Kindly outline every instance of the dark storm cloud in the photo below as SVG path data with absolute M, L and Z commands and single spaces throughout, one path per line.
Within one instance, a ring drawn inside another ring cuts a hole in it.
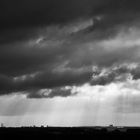
M 92 1 L 90 0 L 62 0 L 26 0 L 22 1 L 14 0 L 13 1 L 9 0 L 1 0 L 0 3 L 0 43 L 3 43 L 15 41 L 22 39 L 26 39 L 29 37 L 34 36 L 34 29 L 36 30 L 35 28 L 41 27 L 52 24 L 60 24 L 64 22 L 67 22 L 82 16 L 88 16 L 91 11 L 92 7 Z
M 122 12 L 121 14 L 123 14 L 123 12 L 128 12 L 128 11 L 135 12 L 139 12 L 139 8 L 140 2 L 137 0 L 116 0 L 118 1 L 112 0 L 26 0 L 22 1 L 14 0 L 13 1 L 7 0 L 1 0 L 0 5 L 1 29 L 5 27 L 12 27 L 25 26 L 42 25 L 50 23 L 54 23 L 59 22 L 68 21 L 81 16 L 87 16 L 90 14 L 96 15 L 97 14 L 113 14 L 118 12 Z
M 123 22 L 129 22 L 135 19 L 135 18 L 139 18 L 139 11 L 140 2 L 137 0 L 116 0 L 118 1 L 112 0 L 26 0 L 22 1 L 14 0 L 13 1 L 7 0 L 1 0 L 0 3 L 0 43 L 4 43 L 25 39 L 27 39 L 34 36 L 36 28 L 41 27 L 43 27 L 49 24 L 61 24 L 67 22 L 69 22 L 79 17 L 79 18 L 84 16 L 87 17 L 91 16 L 92 17 L 100 15 L 106 16 L 105 17 L 100 25 L 98 23 L 96 28 L 102 28 L 102 29 L 110 27 Z
M 3 27 L 8 27 L 26 26 L 41 25 L 50 23 L 67 21 L 76 17 L 83 15 L 87 15 L 91 9 L 90 10 L 92 1 L 88 0 L 64 0 L 28 0 L 20 1 L 20 2 L 17 0 L 9 1 L 11 0 L 2 0 L 0 6 L 1 4 L 1 10 L 0 15 Z
M 108 0 L 104 1 L 106 0 L 102 0 L 98 2 L 100 2 L 100 5 L 93 8 L 93 12 L 100 13 L 106 13 L 110 14 L 122 12 L 122 11 L 125 12 L 138 12 L 140 11 L 139 8 L 140 4 L 139 0 L 132 0 L 134 1 L 130 0 L 116 0 L 118 1 L 112 0 Z
M 111 48 L 116 50 L 111 51 L 106 48 L 106 44 L 110 44 L 117 40 L 118 42 L 118 37 L 116 37 L 111 40 L 105 40 L 95 38 L 93 41 L 94 32 L 90 34 L 86 33 L 88 39 L 80 33 L 81 39 L 79 41 L 79 32 L 74 34 L 72 37 L 70 34 L 74 30 L 68 25 L 63 28 L 55 27 L 51 27 L 51 32 L 47 31 L 41 34 L 44 38 L 42 39 L 34 38 L 30 40 L 26 40 L 25 42 L 20 41 L 16 43 L 4 45 L 1 46 L 0 59 L 1 64 L 0 73 L 1 73 L 0 80 L 0 95 L 9 94 L 15 92 L 29 92 L 28 97 L 33 98 L 41 98 L 47 96 L 37 94 L 40 89 L 53 89 L 59 87 L 71 86 L 76 85 L 80 85 L 89 82 L 93 85 L 98 85 L 96 84 L 104 85 L 116 81 L 116 79 L 120 74 L 124 75 L 128 73 L 135 75 L 139 73 L 139 68 L 136 67 L 133 71 L 128 67 L 131 63 L 131 61 L 139 60 L 139 55 L 133 55 L 139 51 L 138 47 L 132 45 L 130 48 L 122 45 L 122 48 Z M 101 76 L 98 76 L 102 73 L 102 69 L 105 67 L 110 73 L 105 73 Z M 53 92 L 53 93 L 46 97 L 50 98 L 53 97 L 58 96 L 58 94 L 57 92 Z M 96 65 L 102 68 L 100 70 L 94 71 L 92 67 Z M 121 63 L 126 61 L 130 62 L 126 65 L 121 67 Z M 133 44 L 134 40 L 129 40 L 130 42 L 126 43 L 129 45 Z M 97 79 L 92 76 L 97 72 Z M 60 96 L 64 97 L 63 92 L 59 96 Z M 115 65 L 113 64 L 118 63 L 118 67 Z M 75 27 L 79 29 L 79 25 Z M 66 32 L 70 30 L 70 33 L 68 33 Z M 75 25 L 73 23 L 72 27 Z M 116 67 L 115 71 L 114 67 Z M 113 67 L 110 66 L 114 65 Z
M 56 89 L 47 90 L 43 89 L 45 90 L 40 90 L 36 91 L 38 90 L 33 91 L 29 91 L 27 94 L 27 98 L 47 98 L 62 97 L 67 97 L 72 95 L 71 89 L 69 87 L 68 89 L 64 88 L 54 88 Z
M 79 85 L 90 82 L 93 86 L 99 84 L 104 85 L 116 81 L 119 75 L 131 74 L 135 80 L 139 78 L 139 67 L 132 71 L 127 67 L 120 67 L 115 70 L 111 69 L 115 64 L 122 65 L 122 63 L 128 62 L 128 65 L 134 62 L 139 63 L 139 42 L 138 33 L 139 29 L 138 25 L 139 21 L 138 18 L 140 10 L 139 9 L 139 1 L 137 0 L 129 1 L 131 0 L 120 0 L 116 1 L 108 0 L 42 0 L 39 1 L 35 0 L 27 0 L 20 2 L 17 0 L 10 1 L 6 0 L 2 0 L 0 6 L 0 18 L 1 22 L 0 31 L 0 95 L 9 94 L 13 92 L 29 92 L 28 98 L 38 98 L 45 97 L 36 93 L 42 89 L 57 89 L 59 92 L 52 92 L 46 97 L 51 98 L 57 96 L 68 96 L 72 93 L 69 91 L 64 94 L 58 88 L 68 86 Z M 96 78 L 93 77 L 94 73 L 93 66 L 101 68 L 97 73 Z M 110 73 L 105 73 L 101 77 L 102 68 L 108 69 Z M 120 30 L 125 27 L 127 31 L 132 26 L 138 29 L 131 29 L 133 32 Z
M 23 91 L 27 91 L 34 90 L 34 94 L 36 89 L 37 90 L 47 88 L 52 88 L 66 86 L 79 85 L 84 83 L 87 81 L 89 81 L 92 75 L 92 71 L 78 72 L 66 71 L 62 73 L 57 72 L 53 73 L 54 72 L 45 72 L 38 74 L 34 77 L 28 76 L 26 78 L 26 75 L 24 80 L 24 76 L 19 78 L 20 79 L 16 79 L 4 77 L 0 77 L 0 84 L 1 82 L 0 91 L 1 91 L 0 94 L 8 94 L 12 92 Z M 60 95 L 61 97 L 61 94 Z

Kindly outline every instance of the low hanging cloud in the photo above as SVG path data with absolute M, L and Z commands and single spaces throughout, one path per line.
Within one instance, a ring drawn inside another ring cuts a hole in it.
M 137 74 L 140 72 L 138 72 L 140 68 L 139 64 L 135 63 L 126 63 L 118 65 L 117 64 L 110 67 L 105 68 L 93 67 L 93 74 L 91 82 L 91 85 L 104 85 L 109 84 L 113 82 L 124 82 L 128 80 L 128 79 L 135 80 L 135 76 L 136 72 Z M 138 75 L 137 78 L 138 79 L 139 79 Z
M 27 98 L 47 98 L 62 97 L 67 97 L 72 96 L 72 94 L 74 95 L 75 93 L 72 93 L 72 89 L 72 87 L 65 87 L 61 88 L 49 89 L 42 89 L 37 91 L 37 90 L 26 92 L 28 93 L 24 93 L 27 95 Z

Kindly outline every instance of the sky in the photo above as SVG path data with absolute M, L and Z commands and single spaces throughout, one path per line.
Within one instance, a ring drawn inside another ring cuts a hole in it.
M 140 37 L 140 4 L 139 0 L 68 0 L 26 0 L 22 1 L 16 0 L 1 0 L 0 3 L 0 123 L 3 123 L 7 126 L 29 126 L 34 125 L 39 126 L 43 125 L 58 126 L 106 126 L 111 124 L 119 126 L 140 126 Z

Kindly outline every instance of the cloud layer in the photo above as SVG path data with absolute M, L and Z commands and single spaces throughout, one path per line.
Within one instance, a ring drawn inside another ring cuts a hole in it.
M 58 2 L 54 0 L 52 1 L 38 1 L 26 0 L 20 4 L 16 0 L 11 3 L 8 1 L 3 1 L 2 4 L 4 8 L 1 9 L 0 16 L 2 20 L 1 24 L 0 43 L 0 95 L 9 94 L 16 92 L 20 92 L 27 95 L 27 97 L 34 98 L 39 98 L 46 97 L 51 98 L 58 96 L 66 97 L 72 95 L 71 87 L 75 86 L 79 86 L 89 82 L 92 86 L 109 84 L 113 82 L 118 82 L 127 81 L 128 77 L 134 80 L 138 80 L 140 75 L 139 72 L 140 66 L 139 62 L 140 58 L 139 50 L 140 52 L 140 40 L 139 36 L 140 32 L 139 21 L 138 16 L 140 15 L 139 6 L 139 1 L 137 0 L 132 1 L 128 0 L 120 0 L 113 2 L 109 0 L 105 1 L 103 0 L 93 1 L 89 0 L 65 1 Z M 66 89 L 67 85 L 70 89 Z

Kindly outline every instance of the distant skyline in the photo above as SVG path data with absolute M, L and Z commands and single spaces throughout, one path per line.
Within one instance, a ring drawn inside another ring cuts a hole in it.
M 140 126 L 140 37 L 140 0 L 49 0 L 25 0 L 21 1 L 17 0 L 12 1 L 8 0 L 1 0 L 0 3 L 0 122 L 7 126 L 39 126 L 43 125 L 56 126 L 107 126 L 111 124 L 118 126 Z

